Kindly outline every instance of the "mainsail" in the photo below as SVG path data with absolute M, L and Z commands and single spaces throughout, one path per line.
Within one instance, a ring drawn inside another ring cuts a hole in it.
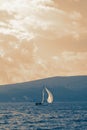
M 41 102 L 37 102 L 34 104 L 39 105 L 45 104 L 44 103 L 44 98 L 45 94 L 44 96 L 45 90 L 47 92 L 48 96 L 47 101 L 48 103 L 52 103 L 53 101 L 53 96 L 51 92 L 45 87 L 42 92 L 42 101 Z
M 47 101 L 48 103 L 52 103 L 53 101 L 53 96 L 51 92 L 46 88 L 45 89 L 48 95 Z

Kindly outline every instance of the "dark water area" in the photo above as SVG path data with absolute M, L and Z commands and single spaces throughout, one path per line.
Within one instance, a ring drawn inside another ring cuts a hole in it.
M 54 102 L 56 103 L 40 106 L 35 106 L 35 104 L 33 103 L 0 103 L 0 130 L 87 130 L 87 102 L 66 102 L 68 103 L 60 102 Z

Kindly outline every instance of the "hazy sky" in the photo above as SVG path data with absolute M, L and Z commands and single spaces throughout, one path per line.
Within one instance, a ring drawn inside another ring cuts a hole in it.
M 7 84 L 12 83 L 23 82 L 33 80 L 50 77 L 55 76 L 60 76 L 83 75 L 87 75 L 87 12 L 87 0 L 0 0 L 0 84 Z

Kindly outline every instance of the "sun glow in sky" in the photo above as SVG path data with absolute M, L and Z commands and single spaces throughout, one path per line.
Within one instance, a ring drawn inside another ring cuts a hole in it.
M 44 78 L 55 76 L 61 76 L 82 75 L 87 75 L 87 13 L 86 15 L 87 9 L 87 0 L 0 0 L 0 84 L 8 84 L 29 81 Z

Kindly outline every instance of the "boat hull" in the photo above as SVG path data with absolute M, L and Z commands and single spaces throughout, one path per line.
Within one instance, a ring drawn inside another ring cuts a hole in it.
M 40 103 L 35 103 L 35 105 L 42 105 L 41 101 Z

